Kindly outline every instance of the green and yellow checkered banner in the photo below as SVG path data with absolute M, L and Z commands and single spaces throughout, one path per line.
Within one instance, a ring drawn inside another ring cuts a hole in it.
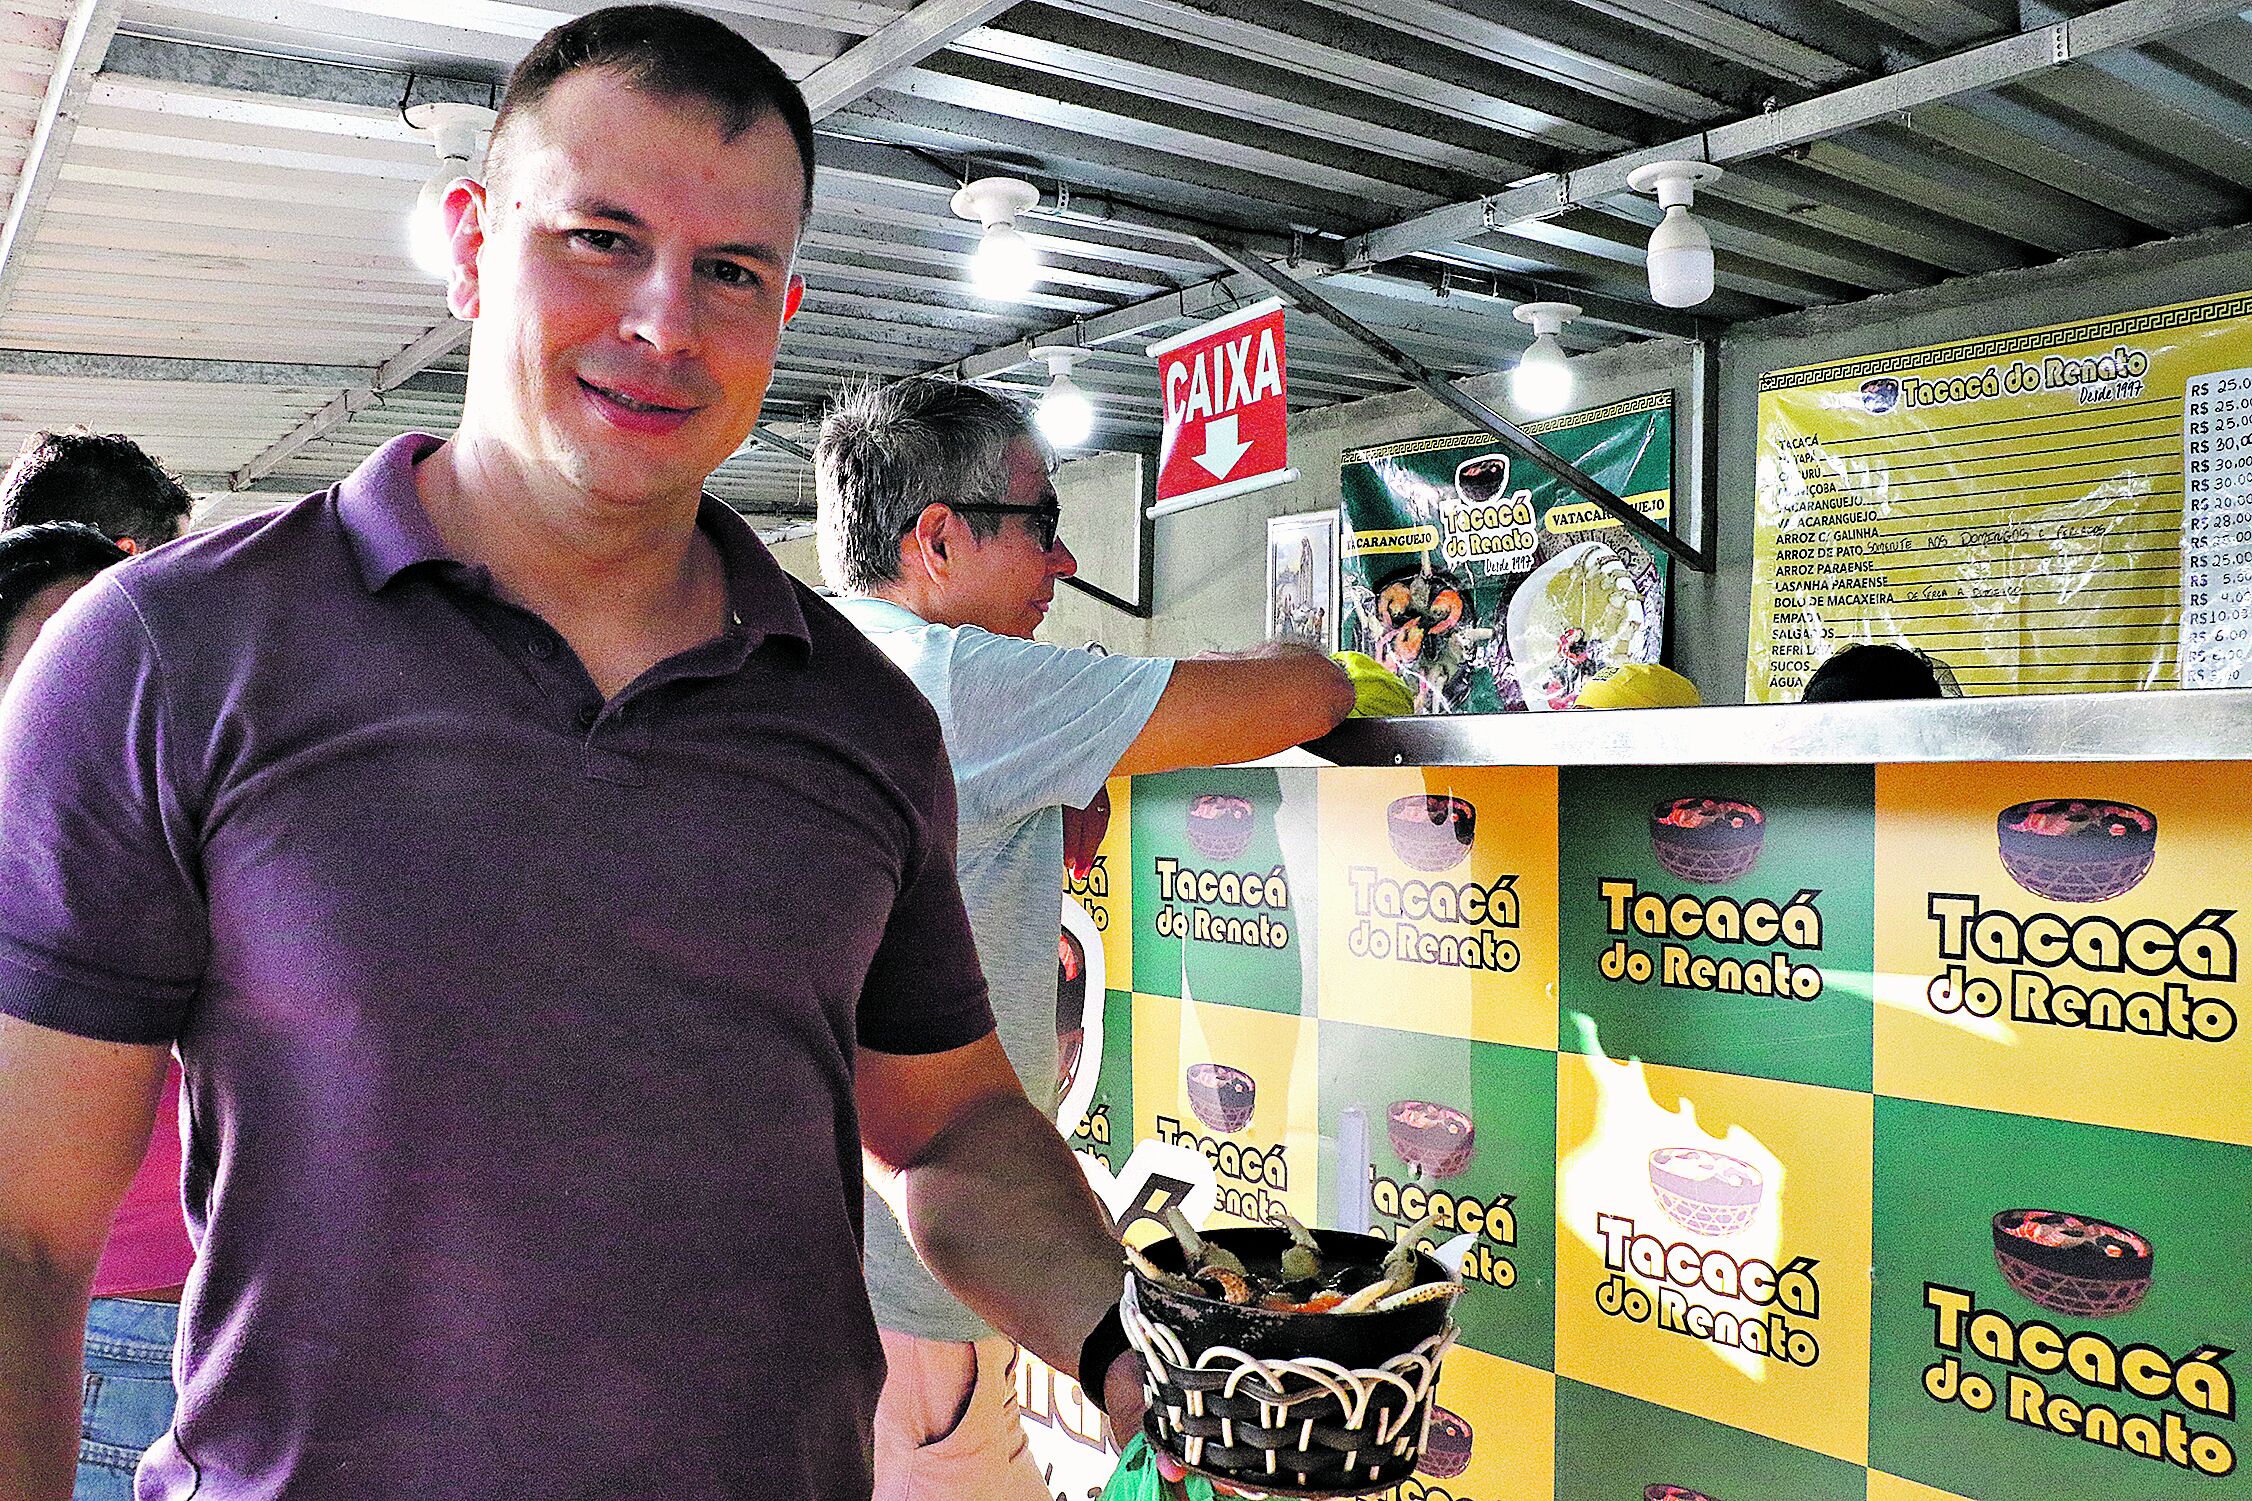
M 1115 818 L 1086 908 L 1098 914 L 1107 999 L 1097 1082 L 1075 1145 L 1117 1169 L 1141 1140 L 1185 1145 L 1213 1166 L 1213 1224 L 1261 1220 L 1284 1208 L 1310 1222 L 1393 1231 L 1438 1206 L 1445 1234 L 1477 1232 L 1439 1402 L 1456 1420 L 1402 1501 L 1617 1501 L 1702 1496 L 1714 1501 L 2211 1501 L 2252 1496 L 2237 1383 L 2252 1352 L 2252 1052 L 2242 944 L 2252 931 L 2252 768 L 2218 764 L 1225 770 L 1114 783 Z

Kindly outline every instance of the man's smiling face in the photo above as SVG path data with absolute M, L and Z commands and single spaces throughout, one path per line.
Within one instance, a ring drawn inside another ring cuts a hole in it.
M 802 220 L 804 169 L 786 125 L 770 114 L 729 140 L 707 107 L 635 89 L 616 73 L 597 68 L 566 75 L 527 116 L 510 123 L 505 172 L 467 207 L 482 235 L 456 235 L 455 307 L 476 317 L 469 393 L 476 422 L 530 471 L 552 475 L 604 505 L 630 507 L 691 494 L 749 435 L 772 375 L 779 334 L 796 301 L 790 264 Z

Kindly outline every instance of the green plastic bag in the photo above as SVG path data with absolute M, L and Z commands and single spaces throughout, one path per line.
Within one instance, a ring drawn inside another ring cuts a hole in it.
M 1121 1454 L 1119 1464 L 1101 1494 L 1100 1501 L 1215 1501 L 1215 1494 L 1209 1481 L 1192 1474 L 1184 1482 L 1167 1482 L 1158 1470 L 1157 1459 L 1145 1433 L 1137 1433 Z

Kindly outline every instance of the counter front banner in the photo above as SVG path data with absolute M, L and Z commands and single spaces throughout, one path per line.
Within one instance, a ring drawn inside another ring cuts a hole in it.
M 1175 1201 L 1214 1225 L 1296 1217 L 1389 1236 L 1435 1209 L 1442 1239 L 1470 1236 L 1458 1323 L 1422 1472 L 1387 1495 L 1406 1501 L 2049 1501 L 2059 1496 L 2224 1501 L 2246 1495 L 2242 1352 L 2252 1343 L 2252 1074 L 2241 951 L 2252 903 L 2252 765 L 2165 764 L 1812 767 L 1228 769 L 1117 782 L 1099 867 L 1073 891 L 1102 967 L 1100 1016 L 1081 1006 L 1081 1079 L 1065 1126 L 1136 1243 L 1159 1234 L 1152 1206 Z M 1032 1441 L 1061 1494 L 1098 1486 L 1108 1460 L 1099 1419 L 1068 1380 L 1026 1359 L 1018 1373 Z

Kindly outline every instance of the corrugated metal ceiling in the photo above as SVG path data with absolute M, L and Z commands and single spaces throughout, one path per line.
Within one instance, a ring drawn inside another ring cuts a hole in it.
M 1506 367 L 1527 339 L 1508 307 L 1544 294 L 1587 304 L 1567 348 L 1707 331 L 1750 318 L 2252 219 L 2252 31 L 2236 5 L 2152 0 L 2065 12 L 2032 0 L 1122 0 L 733 3 L 699 7 L 732 20 L 806 82 L 821 119 L 821 183 L 803 257 L 811 293 L 785 340 L 767 422 L 789 442 L 842 377 L 944 368 L 1036 390 L 1031 341 L 1091 345 L 1080 380 L 1101 398 L 1104 445 L 1148 443 L 1159 406 L 1145 345 L 1262 291 L 1197 243 L 1218 237 L 1280 261 L 1435 370 L 1458 376 Z M 402 98 L 482 100 L 539 33 L 589 5 L 483 1 L 19 0 L 0 20 L 0 169 L 21 176 L 0 280 L 0 443 L 29 427 L 79 421 L 132 433 L 209 489 L 303 490 L 328 481 L 398 430 L 449 426 L 459 412 L 461 355 L 437 291 L 406 259 L 404 219 L 435 156 L 399 114 Z M 1696 207 L 1716 243 L 1718 293 L 1691 318 L 1650 304 L 1641 263 L 1656 204 L 1624 189 L 1626 167 L 1672 154 L 1728 165 Z M 959 180 L 999 171 L 1035 181 L 1044 279 L 1021 304 L 980 300 L 963 278 L 977 230 L 947 211 Z M 1391 372 L 1316 320 L 1292 315 L 1293 399 L 1314 406 L 1400 388 Z M 789 514 L 807 503 L 803 466 L 778 450 L 752 448 L 727 465 L 714 488 L 748 511 Z

